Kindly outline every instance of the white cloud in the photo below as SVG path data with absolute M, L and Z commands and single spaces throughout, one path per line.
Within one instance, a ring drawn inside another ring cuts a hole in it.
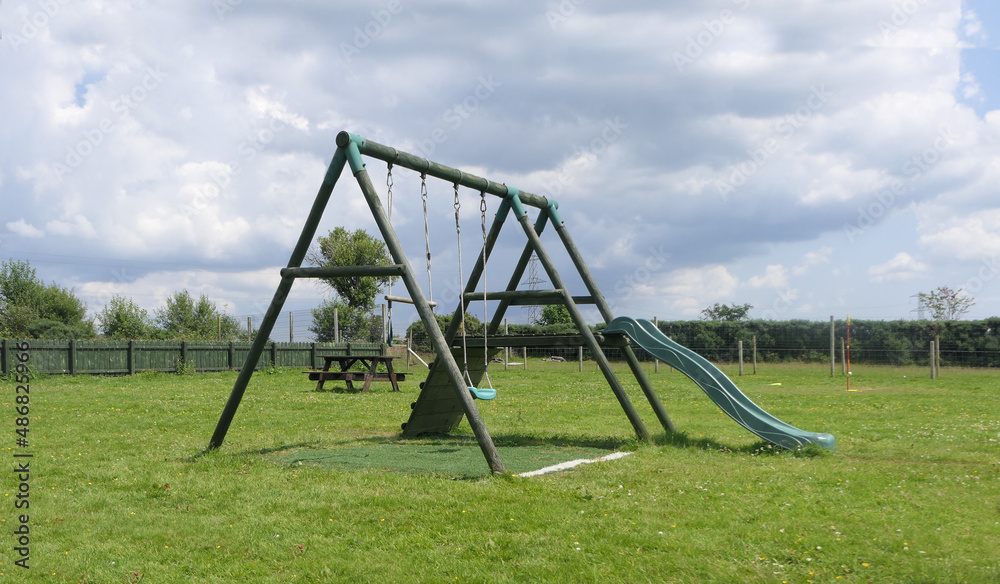
M 263 313 L 280 279 L 280 267 L 269 267 L 250 271 L 216 272 L 198 270 L 154 271 L 131 279 L 128 270 L 112 270 L 108 275 L 111 279 L 90 281 L 74 287 L 77 294 L 99 310 L 115 295 L 127 296 L 134 299 L 138 305 L 151 313 L 156 309 L 164 306 L 167 298 L 184 288 L 196 297 L 205 294 L 216 303 L 218 308 L 232 314 L 236 310 L 245 313 Z M 304 282 L 299 282 L 292 293 L 302 296 L 320 297 L 318 290 Z
M 779 264 L 775 265 L 768 265 L 765 269 L 764 274 L 757 276 L 753 276 L 747 281 L 747 285 L 751 288 L 757 289 L 764 288 L 778 290 L 788 288 L 788 273 L 786 268 Z
M 607 243 L 601 253 L 592 259 L 593 268 L 597 269 L 615 265 L 626 260 L 633 252 L 632 250 L 635 239 L 635 234 L 629 233 L 621 236 Z
M 272 99 L 267 96 L 270 90 L 269 86 L 265 85 L 245 90 L 246 98 L 252 110 L 262 116 L 269 116 L 288 124 L 304 132 L 308 132 L 309 126 L 308 120 L 300 115 L 290 112 L 285 104 L 278 99 Z
M 975 260 L 1000 254 L 1000 209 L 991 209 L 978 212 L 971 216 L 957 217 L 929 227 L 935 229 L 920 238 L 920 245 L 932 253 L 964 260 Z
M 882 264 L 870 266 L 868 271 L 870 282 L 877 283 L 911 280 L 923 276 L 929 272 L 930 266 L 914 258 L 905 252 L 900 252 L 890 260 Z
M 75 215 L 65 220 L 52 220 L 46 223 L 46 230 L 54 235 L 69 237 L 75 237 L 83 239 L 89 239 L 97 236 L 97 232 L 90 220 L 82 215 Z
M 654 288 L 661 297 L 668 300 L 671 311 L 691 317 L 697 316 L 701 310 L 715 302 L 728 300 L 735 294 L 739 286 L 739 279 L 728 271 L 725 266 L 715 265 L 698 268 L 688 268 L 672 271 L 656 282 Z
M 978 82 L 975 75 L 971 73 L 964 73 L 961 77 L 961 91 L 962 97 L 966 99 L 979 98 L 982 100 L 982 92 L 981 87 Z
M 814 266 L 829 263 L 834 250 L 828 246 L 822 246 L 819 250 L 806 252 L 802 257 L 802 262 L 792 268 L 793 275 L 803 275 L 809 271 Z
M 983 28 L 981 20 L 975 10 L 969 9 L 964 12 L 962 16 L 964 21 L 963 26 L 963 33 L 969 37 L 983 37 Z
M 16 221 L 6 223 L 7 229 L 20 236 L 30 238 L 40 238 L 44 237 L 44 232 L 41 230 L 26 222 L 24 218 L 21 218 Z

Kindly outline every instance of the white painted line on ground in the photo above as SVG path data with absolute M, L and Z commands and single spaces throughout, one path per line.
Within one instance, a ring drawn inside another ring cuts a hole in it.
M 532 471 L 521 473 L 515 476 L 522 477 L 528 477 L 537 476 L 554 472 L 557 472 L 573 468 L 582 464 L 588 464 L 598 462 L 618 459 L 630 455 L 632 452 L 615 452 L 605 456 L 593 459 L 579 459 L 558 464 Z

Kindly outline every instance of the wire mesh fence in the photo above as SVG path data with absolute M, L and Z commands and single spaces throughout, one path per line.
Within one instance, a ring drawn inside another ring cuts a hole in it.
M 854 365 L 895 366 L 930 366 L 934 349 L 940 367 L 968 367 L 985 368 L 1000 367 L 1000 318 L 977 321 L 934 322 L 930 321 L 852 321 L 849 338 L 846 321 L 823 322 L 807 321 L 757 321 L 735 322 L 679 321 L 658 323 L 660 330 L 675 341 L 715 363 L 725 365 L 739 363 L 741 353 L 744 364 L 791 363 L 814 363 L 826 369 L 833 363 L 836 370 L 846 369 L 847 358 Z M 581 354 L 578 344 L 553 343 L 549 346 L 537 346 L 541 341 L 524 349 L 517 347 L 511 348 L 512 360 L 533 359 L 572 362 L 591 360 L 590 350 L 584 347 Z M 422 327 L 411 327 L 409 342 L 416 351 L 431 352 L 429 340 Z M 611 362 L 625 359 L 621 349 L 605 346 L 604 351 Z M 523 336 L 537 331 L 537 327 L 520 326 L 511 333 Z M 650 362 L 655 358 L 636 346 L 635 352 L 640 361 Z M 482 335 L 481 330 L 469 330 L 468 335 Z M 565 334 L 576 331 L 567 329 L 558 332 Z M 596 326 L 598 334 L 602 326 Z

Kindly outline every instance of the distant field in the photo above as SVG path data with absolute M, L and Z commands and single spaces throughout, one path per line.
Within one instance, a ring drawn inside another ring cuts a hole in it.
M 29 448 L 15 448 L 14 383 L 0 382 L 7 414 L 3 454 L 12 468 L 15 452 L 31 451 L 31 570 L 16 568 L 11 536 L 0 552 L 1 580 L 81 583 L 164 582 L 871 582 L 1000 583 L 1000 385 L 1000 371 L 947 369 L 934 381 L 924 368 L 855 368 L 850 393 L 821 366 L 763 365 L 755 377 L 726 370 L 752 400 L 779 418 L 802 429 L 834 433 L 839 449 L 830 456 L 775 451 L 731 421 L 692 382 L 663 366 L 651 377 L 681 435 L 665 436 L 633 380 L 621 375 L 657 443 L 639 444 L 617 402 L 592 362 L 579 374 L 575 364 L 530 362 L 528 371 L 491 369 L 497 400 L 478 404 L 502 455 L 525 465 L 599 454 L 616 448 L 635 452 L 629 457 L 535 478 L 491 477 L 466 424 L 453 440 L 397 441 L 421 377 L 414 374 L 397 394 L 381 383 L 363 395 L 338 388 L 318 393 L 298 370 L 255 374 L 222 449 L 201 457 L 236 374 L 141 374 L 130 377 L 42 377 L 32 382 Z M 9 535 L 17 525 L 17 476 L 6 472 L 0 525 Z

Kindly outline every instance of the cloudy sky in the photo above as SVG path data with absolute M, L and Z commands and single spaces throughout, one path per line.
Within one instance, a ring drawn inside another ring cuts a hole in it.
M 336 134 L 343 130 L 557 200 L 568 226 L 617 314 L 666 319 L 695 318 L 712 303 L 750 303 L 757 319 L 915 318 L 915 294 L 944 285 L 967 290 L 977 301 L 969 317 L 1000 315 L 1000 163 L 1000 9 L 990 0 L 624 2 L 504 2 L 386 0 L 355 2 L 9 0 L 0 6 L 0 109 L 0 258 L 28 259 L 43 279 L 71 287 L 97 312 L 112 294 L 126 295 L 150 310 L 179 288 L 207 294 L 234 316 L 263 313 L 334 151 Z M 429 191 L 434 296 L 453 303 L 458 269 L 451 185 L 432 180 Z M 396 169 L 393 220 L 417 273 L 424 272 L 419 175 Z M 375 229 L 353 180 L 345 173 L 321 226 Z M 490 288 L 503 288 L 524 237 L 510 224 L 487 274 Z M 466 275 L 481 244 L 477 193 L 462 191 L 463 247 Z M 300 281 L 285 308 L 304 314 L 329 292 Z M 553 232 L 543 238 L 576 294 L 583 291 Z M 374 182 L 385 190 L 385 163 L 369 162 Z

